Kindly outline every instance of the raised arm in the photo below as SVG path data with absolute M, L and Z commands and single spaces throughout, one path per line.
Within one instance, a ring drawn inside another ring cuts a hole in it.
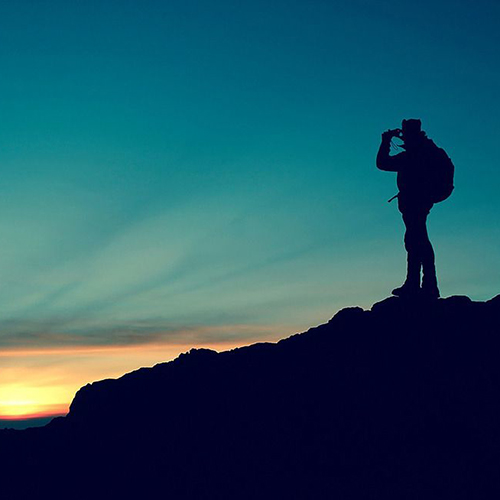
M 388 130 L 382 134 L 382 141 L 377 154 L 376 161 L 376 165 L 380 170 L 387 171 L 395 172 L 399 171 L 403 163 L 403 159 L 406 153 L 399 153 L 398 155 L 390 156 L 390 147 L 391 139 L 394 135 L 393 131 Z

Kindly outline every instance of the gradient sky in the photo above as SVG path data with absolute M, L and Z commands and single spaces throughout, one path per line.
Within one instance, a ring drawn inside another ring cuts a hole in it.
M 368 306 L 386 297 L 404 278 L 403 226 L 395 203 L 385 203 L 396 191 L 394 175 L 376 170 L 374 160 L 382 131 L 398 126 L 403 118 L 420 117 L 427 134 L 446 150 L 456 165 L 456 191 L 448 201 L 433 208 L 429 223 L 443 295 L 466 294 L 479 301 L 500 293 L 499 163 L 500 5 L 498 1 L 271 0 L 233 1 L 147 0 L 21 1 L 0 3 L 0 417 L 64 412 L 79 385 L 167 359 L 192 346 L 230 347 L 260 340 L 274 340 L 328 320 L 340 308 L 352 305 Z

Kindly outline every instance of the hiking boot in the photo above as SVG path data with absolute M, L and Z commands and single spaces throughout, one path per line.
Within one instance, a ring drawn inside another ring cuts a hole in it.
M 424 276 L 422 282 L 422 295 L 427 298 L 436 299 L 440 297 L 440 294 L 437 282 L 436 274 L 434 269 L 429 270 L 431 271 L 424 272 Z
M 438 287 L 437 284 L 427 285 L 424 283 L 421 290 L 423 296 L 429 298 L 434 299 L 438 299 L 440 296 L 440 292 Z
M 419 293 L 420 289 L 420 288 L 417 284 L 413 284 L 408 282 L 406 282 L 400 287 L 396 288 L 392 290 L 392 294 L 399 297 L 414 297 Z

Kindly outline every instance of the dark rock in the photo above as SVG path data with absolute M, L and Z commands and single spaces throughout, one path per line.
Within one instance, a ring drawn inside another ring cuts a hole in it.
M 493 498 L 500 496 L 500 301 L 498 296 L 486 303 L 474 302 L 464 296 L 430 301 L 389 298 L 374 305 L 370 311 L 352 307 L 338 312 L 330 322 L 274 344 L 263 343 L 220 353 L 205 349 L 194 349 L 173 361 L 138 370 L 117 379 L 89 384 L 76 393 L 69 415 L 39 429 L 0 432 L 2 498 L 24 498 L 45 495 L 55 498 L 69 497 L 116 498 L 124 497 L 188 499 L 259 499 L 292 498 L 392 499 Z

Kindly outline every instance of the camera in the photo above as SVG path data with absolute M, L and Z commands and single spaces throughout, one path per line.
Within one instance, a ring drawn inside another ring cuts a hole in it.
M 391 138 L 395 137 L 402 140 L 403 134 L 402 135 L 402 130 L 398 128 L 399 129 L 390 129 L 383 133 L 383 136 L 387 138 Z

